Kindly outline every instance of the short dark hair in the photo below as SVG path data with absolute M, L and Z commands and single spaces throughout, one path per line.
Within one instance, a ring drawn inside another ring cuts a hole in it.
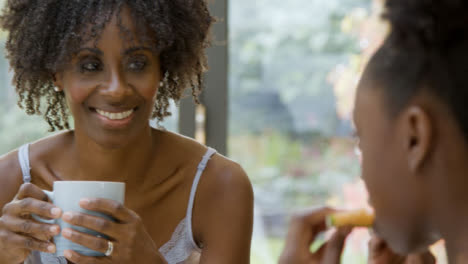
M 41 101 L 48 103 L 44 116 L 52 130 L 69 129 L 68 116 L 64 94 L 53 90 L 53 75 L 63 67 L 78 48 L 86 41 L 97 38 L 114 13 L 119 17 L 123 6 L 128 7 L 138 30 L 138 36 L 154 44 L 153 49 L 160 54 L 162 71 L 169 73 L 168 85 L 159 89 L 153 117 L 160 121 L 171 114 L 168 110 L 170 98 L 178 102 L 189 86 L 196 101 L 203 85 L 203 74 L 207 67 L 205 49 L 210 43 L 210 28 L 214 20 L 208 10 L 206 0 L 85 0 L 8 0 L 0 18 L 0 26 L 9 33 L 6 45 L 7 57 L 14 72 L 13 83 L 19 96 L 18 105 L 29 114 L 41 114 Z M 84 33 L 84 27 L 91 27 L 88 33 Z
M 391 31 L 382 45 L 370 60 L 364 76 L 374 82 L 384 90 L 388 108 L 393 116 L 398 114 L 416 94 L 422 91 L 427 91 L 436 96 L 450 109 L 467 139 L 468 139 L 468 18 L 468 0 L 387 0 L 384 16 L 390 23 Z

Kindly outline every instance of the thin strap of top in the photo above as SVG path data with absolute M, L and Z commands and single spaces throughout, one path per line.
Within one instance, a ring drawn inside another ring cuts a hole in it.
M 190 198 L 187 210 L 187 216 L 186 216 L 188 231 L 188 237 L 189 237 L 194 248 L 198 248 L 199 247 L 195 242 L 193 237 L 192 226 L 192 214 L 193 206 L 197 188 L 202 174 L 204 171 L 208 162 L 212 156 L 216 153 L 216 150 L 212 149 L 213 148 L 208 148 L 207 152 L 206 152 L 198 166 L 197 171 L 192 187 L 190 195 Z
M 23 176 L 23 179 L 24 183 L 28 183 L 31 182 L 31 176 L 30 172 L 31 170 L 30 166 L 29 153 L 29 144 L 25 144 L 19 148 L 18 155 L 19 160 Z

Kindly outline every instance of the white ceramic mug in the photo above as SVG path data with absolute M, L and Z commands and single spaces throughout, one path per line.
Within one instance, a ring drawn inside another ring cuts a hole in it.
M 125 190 L 125 183 L 119 182 L 85 181 L 55 181 L 53 188 L 53 192 L 44 191 L 55 206 L 59 207 L 64 212 L 80 212 L 104 218 L 115 221 L 111 217 L 102 213 L 82 209 L 79 205 L 80 200 L 84 198 L 103 198 L 117 201 L 123 204 L 124 202 Z M 56 246 L 56 256 L 63 256 L 64 250 L 73 250 L 80 254 L 88 256 L 104 256 L 104 254 L 90 249 L 66 239 L 60 234 L 54 237 L 54 242 Z M 70 228 L 85 233 L 106 238 L 106 236 L 95 231 L 76 226 L 71 225 L 65 222 L 61 219 L 46 220 L 34 215 L 32 216 L 37 220 L 46 223 L 59 225 L 61 230 L 65 228 Z

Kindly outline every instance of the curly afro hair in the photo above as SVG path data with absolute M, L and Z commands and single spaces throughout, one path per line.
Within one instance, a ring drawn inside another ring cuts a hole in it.
M 468 73 L 468 15 L 468 1 L 464 0 L 387 0 L 385 12 L 383 17 L 389 21 L 392 29 L 384 43 L 370 60 L 364 75 L 369 81 L 378 83 L 372 87 L 382 87 L 390 115 L 396 116 L 408 103 L 415 96 L 421 92 L 428 92 L 435 96 L 444 103 L 454 116 L 460 128 L 468 141 L 468 112 L 465 107 L 468 97 L 467 77 Z
M 54 74 L 62 69 L 84 42 L 98 39 L 101 31 L 115 13 L 120 18 L 122 7 L 128 7 L 137 29 L 138 36 L 152 44 L 152 49 L 160 55 L 162 72 L 167 73 L 169 77 L 165 85 L 159 89 L 152 117 L 160 121 L 171 114 L 168 110 L 170 99 L 178 103 L 187 88 L 191 88 L 195 101 L 203 86 L 203 74 L 208 66 L 205 51 L 210 43 L 210 28 L 214 20 L 208 10 L 206 0 L 37 0 L 8 0 L 0 18 L 0 26 L 9 33 L 6 45 L 7 57 L 14 72 L 13 83 L 19 96 L 18 105 L 25 110 L 27 114 L 41 114 L 41 104 L 47 103 L 44 116 L 50 126 L 51 131 L 69 129 L 67 106 L 63 92 L 54 92 Z M 121 25 L 122 37 L 129 36 Z

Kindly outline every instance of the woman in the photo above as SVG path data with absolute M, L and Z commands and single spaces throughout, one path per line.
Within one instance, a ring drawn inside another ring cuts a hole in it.
M 376 218 L 374 229 L 376 234 L 384 240 L 377 243 L 378 247 L 387 245 L 399 255 L 420 252 L 439 239 L 444 239 L 448 257 L 450 263 L 468 263 L 468 230 L 466 223 L 468 219 L 468 193 L 466 189 L 468 165 L 468 117 L 466 103 L 468 99 L 467 77 L 468 41 L 468 2 L 456 0 L 433 1 L 429 0 L 386 0 L 386 16 L 391 25 L 392 29 L 384 44 L 370 60 L 359 86 L 355 106 L 354 118 L 362 152 L 362 176 L 368 188 L 371 205 L 375 208 Z M 300 235 L 292 236 L 283 258 L 289 260 L 305 251 L 297 239 Z M 323 210 L 308 215 L 313 221 L 307 228 L 320 227 L 327 212 Z M 339 230 L 334 248 L 340 248 L 347 232 Z M 341 250 L 335 250 L 328 255 L 337 260 Z M 320 262 L 322 256 L 313 255 Z
M 213 21 L 203 0 L 144 1 L 102 0 L 86 1 L 50 0 L 42 1 L 8 1 L 0 20 L 2 27 L 9 33 L 6 46 L 8 58 L 14 73 L 14 83 L 19 96 L 19 104 L 30 114 L 38 114 L 42 111 L 52 130 L 67 130 L 62 133 L 25 146 L 0 158 L 0 177 L 2 184 L 0 204 L 3 209 L 0 221 L 0 263 L 151 263 L 249 263 L 249 255 L 252 224 L 253 198 L 250 182 L 240 166 L 200 144 L 179 135 L 149 127 L 150 117 L 161 120 L 168 115 L 169 99 L 179 100 L 186 88 L 191 87 L 194 97 L 201 91 L 203 73 L 207 67 L 204 50 L 208 44 L 209 29 Z M 121 181 L 126 183 L 126 200 L 124 205 L 101 199 L 92 199 L 88 205 L 80 204 L 83 208 L 110 213 L 119 223 L 74 212 L 63 212 L 48 201 L 40 189 L 51 189 L 54 181 L 61 180 Z M 110 256 L 104 257 L 87 257 L 70 250 L 65 252 L 66 258 L 51 256 L 56 247 L 50 239 L 61 232 L 65 238 Z M 34 221 L 31 217 L 32 212 L 43 217 L 60 218 L 69 223 L 98 231 L 111 237 L 110 241 Z M 69 112 L 73 120 L 74 130 L 69 130 Z M 46 110 L 40 107 L 46 102 Z

